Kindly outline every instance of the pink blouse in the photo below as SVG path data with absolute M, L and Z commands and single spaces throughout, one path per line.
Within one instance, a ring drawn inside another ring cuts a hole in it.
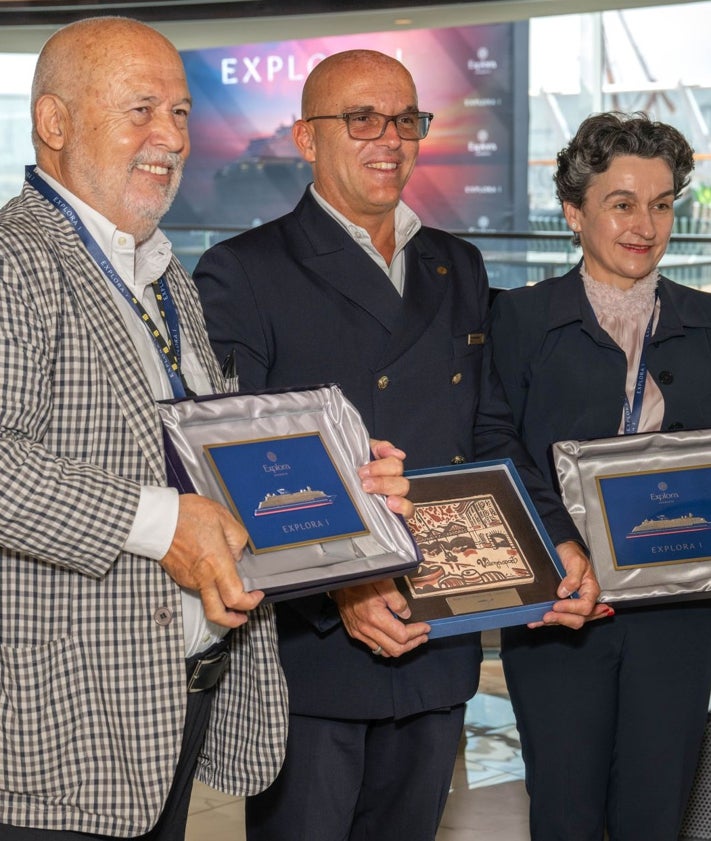
M 659 274 L 655 269 L 650 275 L 639 280 L 628 290 L 623 290 L 609 284 L 598 282 L 589 275 L 583 266 L 581 273 L 586 294 L 600 325 L 626 354 L 627 364 L 626 392 L 630 406 L 632 406 L 646 329 L 654 309 L 653 332 L 657 325 L 659 317 L 659 301 L 654 297 Z M 664 413 L 664 401 L 660 390 L 648 371 L 646 381 L 638 432 L 660 431 Z M 624 411 L 622 411 L 618 434 L 624 434 Z

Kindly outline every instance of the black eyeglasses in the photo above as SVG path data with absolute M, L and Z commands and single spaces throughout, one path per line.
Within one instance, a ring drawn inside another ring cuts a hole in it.
M 346 122 L 348 134 L 352 139 L 368 141 L 380 139 L 385 133 L 388 123 L 393 122 L 399 137 L 403 140 L 421 140 L 427 136 L 434 114 L 426 112 L 405 112 L 392 116 L 370 111 L 356 111 L 335 115 L 325 115 L 306 118 L 306 122 L 323 119 L 340 119 Z

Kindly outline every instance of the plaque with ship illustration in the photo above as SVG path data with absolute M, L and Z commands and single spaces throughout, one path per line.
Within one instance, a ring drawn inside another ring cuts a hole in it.
M 710 598 L 711 589 L 711 429 L 640 433 L 596 439 L 559 441 L 552 444 L 552 453 L 563 501 L 589 549 L 591 562 L 601 588 L 600 601 L 637 606 L 668 601 L 681 601 Z
M 271 438 L 204 445 L 204 452 L 231 508 L 248 532 L 250 549 L 256 554 L 269 551 L 367 534 L 368 530 L 320 435 L 316 432 Z
M 711 484 L 711 468 L 707 465 L 690 468 L 601 475 L 597 476 L 597 486 L 615 570 L 640 568 L 711 559 L 711 501 L 708 497 Z
M 407 599 L 412 613 L 412 621 L 427 621 L 432 629 L 430 638 L 538 621 L 553 604 L 562 573 L 559 560 L 512 463 L 508 459 L 407 473 L 412 487 L 409 496 L 415 505 L 415 514 L 408 524 L 422 555 L 422 560 L 417 570 L 398 580 L 398 586 Z

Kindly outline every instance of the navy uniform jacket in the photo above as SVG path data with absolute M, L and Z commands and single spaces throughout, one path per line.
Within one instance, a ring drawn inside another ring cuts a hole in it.
M 650 805 L 657 792 L 663 803 L 649 823 L 631 834 L 638 838 L 675 839 L 705 722 L 711 679 L 711 600 L 634 607 L 617 603 L 615 619 L 590 623 L 573 636 L 564 629 L 548 629 L 538 638 L 525 629 L 505 629 L 502 638 L 504 662 L 522 740 L 533 759 L 528 774 L 535 778 L 532 819 L 540 838 L 581 838 L 582 825 L 602 831 L 605 799 L 618 827 L 640 827 L 639 803 Z M 617 436 L 622 415 L 627 367 L 625 354 L 600 327 L 586 295 L 578 266 L 566 275 L 498 295 L 493 310 L 491 330 L 495 361 L 522 435 L 540 468 L 548 470 L 550 443 L 560 440 Z M 711 427 L 711 295 L 659 278 L 660 315 L 646 354 L 648 370 L 664 397 L 663 431 Z M 560 720 L 563 707 L 583 722 L 584 734 Z M 645 706 L 632 726 L 627 712 L 636 704 Z M 653 732 L 654 751 L 640 751 L 640 740 L 649 741 Z M 554 769 L 573 767 L 575 772 L 557 776 Z M 618 721 L 623 722 L 624 737 L 614 733 Z M 614 833 L 615 837 L 629 837 L 623 829 Z M 611 755 L 616 769 L 609 772 Z M 563 741 L 575 744 L 570 752 Z
M 492 329 L 496 365 L 517 425 L 537 465 L 554 481 L 555 473 L 550 462 L 550 444 L 560 440 L 580 440 L 617 435 L 622 413 L 627 367 L 625 354 L 599 325 L 584 290 L 579 265 L 563 277 L 552 278 L 530 287 L 508 291 L 496 297 Z M 663 396 L 665 408 L 661 431 L 711 427 L 711 295 L 660 278 L 658 286 L 660 306 L 659 322 L 647 350 L 647 367 Z
M 487 371 L 488 282 L 479 250 L 459 239 L 431 228 L 422 228 L 406 248 L 406 281 L 403 299 L 379 267 L 334 219 L 322 210 L 308 190 L 293 213 L 210 248 L 194 272 L 213 346 L 220 361 L 235 351 L 241 391 L 337 382 L 360 412 L 371 436 L 392 441 L 407 452 L 407 469 L 504 456 L 525 460 L 497 383 Z M 341 626 L 334 603 L 324 595 L 277 604 L 280 652 L 289 687 L 290 709 L 295 713 L 325 717 L 366 719 L 401 717 L 463 702 L 475 692 L 479 674 L 479 634 L 435 640 L 399 659 L 375 658 L 363 644 L 350 639 Z M 543 489 L 538 506 L 554 542 L 578 536 L 553 494 Z

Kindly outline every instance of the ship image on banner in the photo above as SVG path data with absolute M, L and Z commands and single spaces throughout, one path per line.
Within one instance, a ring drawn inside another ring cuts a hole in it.
M 284 489 L 279 489 L 273 493 L 267 493 L 254 512 L 255 517 L 291 511 L 321 507 L 332 505 L 336 497 L 335 494 L 328 495 L 321 490 L 315 490 L 308 487 L 296 492 L 289 492 Z
M 295 117 L 291 123 L 281 123 L 271 135 L 249 138 L 246 150 L 234 160 L 228 162 L 215 173 L 214 184 L 219 205 L 229 218 L 235 218 L 251 226 L 278 216 L 297 203 L 313 176 L 311 168 L 300 156 L 292 139 L 292 127 Z M 250 201 L 245 202 L 245 196 L 250 197 Z

